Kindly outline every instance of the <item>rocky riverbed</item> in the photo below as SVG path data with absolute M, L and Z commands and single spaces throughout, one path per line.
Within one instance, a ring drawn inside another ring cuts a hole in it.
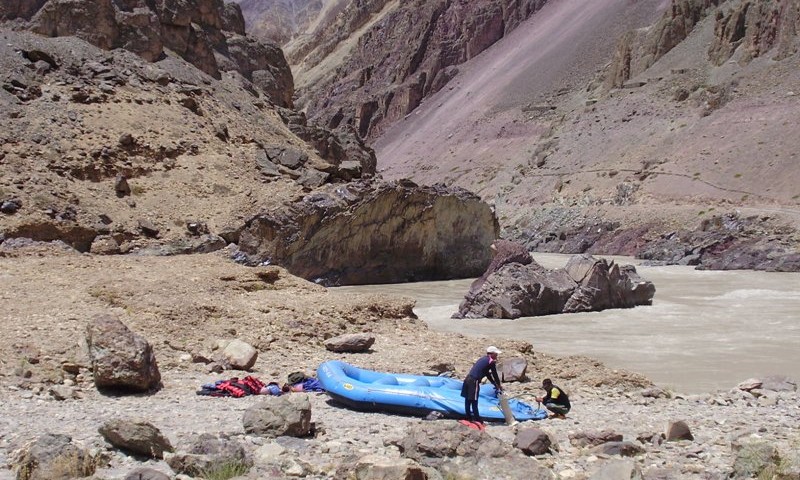
M 226 437 L 224 441 L 242 447 L 251 466 L 243 478 L 635 478 L 710 478 L 757 476 L 764 468 L 783 472 L 783 478 L 798 478 L 800 398 L 793 382 L 752 383 L 726 391 L 690 396 L 662 389 L 635 373 L 613 370 L 585 357 L 559 358 L 537 350 L 535 345 L 504 338 L 477 339 L 431 331 L 411 313 L 411 299 L 330 291 L 297 278 L 276 267 L 249 268 L 237 265 L 220 254 L 173 257 L 102 257 L 31 250 L 27 254 L 4 258 L 0 286 L 4 335 L 0 341 L 0 462 L 10 467 L 0 471 L 0 480 L 19 474 L 10 468 L 26 445 L 47 433 L 65 434 L 95 457 L 94 479 L 120 479 L 145 466 L 168 476 L 132 476 L 127 478 L 189 478 L 173 471 L 165 460 L 129 455 L 107 443 L 97 429 L 113 419 L 143 419 L 159 429 L 180 454 L 202 433 Z M 451 421 L 352 411 L 332 403 L 325 394 L 291 393 L 292 398 L 309 397 L 313 434 L 302 438 L 283 436 L 273 438 L 245 433 L 243 413 L 268 397 L 214 398 L 194 394 L 204 382 L 248 374 L 282 383 L 293 370 L 312 374 L 320 362 L 336 358 L 376 370 L 429 374 L 446 368 L 460 378 L 490 342 L 505 351 L 500 359 L 521 358 L 528 362 L 527 381 L 506 384 L 508 393 L 530 399 L 542 378 L 551 377 L 571 395 L 574 407 L 566 420 L 546 420 L 509 426 L 493 423 L 480 433 Z M 86 326 L 96 314 L 114 314 L 153 345 L 164 387 L 152 394 L 104 395 L 95 389 L 84 346 Z M 251 373 L 234 370 L 214 373 L 201 357 L 214 357 L 217 342 L 237 338 L 252 344 L 260 352 Z M 339 334 L 365 332 L 376 338 L 366 353 L 333 353 L 324 347 L 325 340 Z M 538 428 L 550 444 L 533 456 L 522 453 L 519 436 Z M 674 423 L 684 421 L 694 439 L 666 441 L 664 435 L 677 436 Z M 40 472 L 32 478 L 63 478 L 52 473 Z

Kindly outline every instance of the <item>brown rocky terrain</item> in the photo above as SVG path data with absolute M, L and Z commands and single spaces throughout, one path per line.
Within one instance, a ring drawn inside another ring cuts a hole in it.
M 5 5 L 3 15 L 16 30 L 3 30 L 0 63 L 4 65 L 0 109 L 2 128 L 0 199 L 0 232 L 4 250 L 14 248 L 16 239 L 61 240 L 79 251 L 109 254 L 134 252 L 159 255 L 213 251 L 238 240 L 243 231 L 251 248 L 266 240 L 247 227 L 251 219 L 269 214 L 281 219 L 284 237 L 267 239 L 275 248 L 293 250 L 298 238 L 290 225 L 304 222 L 307 237 L 331 205 L 302 214 L 291 205 L 318 202 L 326 195 L 312 190 L 327 184 L 337 184 L 329 190 L 345 205 L 341 218 L 359 220 L 350 229 L 390 217 L 400 211 L 406 239 L 361 233 L 360 247 L 344 256 L 334 253 L 342 241 L 339 230 L 322 229 L 316 234 L 310 259 L 325 250 L 339 261 L 327 269 L 297 270 L 309 278 L 334 275 L 336 281 L 376 282 L 410 278 L 438 278 L 479 272 L 489 260 L 487 248 L 498 232 L 494 215 L 479 199 L 442 188 L 429 194 L 409 187 L 386 205 L 366 197 L 369 189 L 342 185 L 375 175 L 376 160 L 373 151 L 347 126 L 332 131 L 309 124 L 303 114 L 292 109 L 292 77 L 281 51 L 273 44 L 263 44 L 244 35 L 239 7 L 210 1 L 149 4 L 100 2 L 72 10 L 69 2 L 53 0 L 35 10 L 15 4 Z M 452 231 L 431 254 L 416 256 L 413 264 L 389 261 L 403 252 L 421 251 L 420 233 L 435 224 L 464 223 L 461 216 L 482 219 Z M 443 256 L 466 269 L 445 268 Z M 289 257 L 271 256 L 257 261 L 289 261 Z M 98 15 L 104 19 L 96 29 L 91 18 Z M 28 29 L 53 38 L 31 34 Z

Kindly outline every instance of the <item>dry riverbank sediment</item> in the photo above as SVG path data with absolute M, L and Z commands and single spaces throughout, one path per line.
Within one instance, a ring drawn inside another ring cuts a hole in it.
M 613 370 L 586 357 L 555 357 L 537 351 L 536 346 L 506 338 L 474 339 L 457 334 L 432 332 L 411 314 L 410 299 L 330 291 L 290 276 L 275 267 L 253 269 L 234 265 L 220 254 L 177 257 L 102 257 L 46 252 L 47 256 L 4 257 L 0 281 L 0 313 L 4 331 L 0 346 L 0 464 L 11 463 L 15 451 L 46 432 L 68 434 L 75 442 L 104 455 L 94 478 L 121 479 L 137 467 L 147 466 L 176 477 L 165 461 L 134 458 L 109 446 L 96 430 L 112 418 L 145 419 L 160 429 L 179 451 L 199 433 L 224 434 L 243 445 L 255 463 L 246 478 L 347 478 L 348 466 L 363 457 L 376 454 L 397 462 L 402 456 L 398 441 L 423 423 L 462 429 L 456 422 L 352 411 L 333 404 L 325 395 L 308 394 L 316 433 L 313 437 L 268 439 L 244 433 L 242 414 L 260 398 L 221 399 L 196 396 L 195 392 L 204 382 L 243 374 L 237 371 L 210 373 L 206 364 L 192 362 L 202 354 L 212 354 L 217 340 L 240 338 L 260 350 L 252 374 L 262 379 L 283 382 L 287 373 L 302 369 L 310 374 L 324 360 L 339 358 L 365 368 L 410 373 L 430 373 L 436 365 L 449 363 L 460 377 L 491 342 L 505 351 L 501 358 L 520 357 L 528 361 L 529 382 L 507 384 L 511 395 L 539 394 L 538 383 L 546 375 L 570 392 L 574 407 L 567 419 L 524 423 L 514 426 L 490 425 L 484 434 L 511 446 L 520 430 L 538 427 L 554 440 L 551 452 L 534 458 L 556 478 L 603 478 L 599 472 L 620 461 L 643 472 L 645 478 L 725 478 L 733 472 L 743 472 L 742 459 L 754 464 L 758 444 L 777 450 L 783 469 L 799 468 L 794 457 L 799 439 L 800 402 L 796 391 L 748 393 L 736 390 L 689 396 L 660 391 L 638 374 Z M 105 396 L 94 389 L 81 343 L 88 320 L 101 313 L 113 313 L 153 345 L 162 375 L 163 388 L 152 395 Z M 504 466 L 493 474 L 479 470 L 480 454 L 474 452 L 447 461 L 461 465 L 462 478 L 529 478 L 514 456 L 502 459 Z M 322 343 L 327 336 L 367 331 L 377 338 L 369 353 L 339 354 L 327 351 Z M 578 436 L 610 430 L 640 448 L 632 457 L 622 457 L 607 450 L 580 445 Z M 690 427 L 694 439 L 668 442 L 658 440 L 669 423 L 682 420 Z M 79 365 L 79 375 L 65 373 L 64 364 Z M 427 468 L 428 478 L 436 478 L 444 469 Z M 15 478 L 12 469 L 2 469 L 0 479 Z M 59 392 L 73 398 L 57 400 Z

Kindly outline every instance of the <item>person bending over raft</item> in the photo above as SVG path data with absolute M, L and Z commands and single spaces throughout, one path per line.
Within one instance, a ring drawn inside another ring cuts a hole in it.
M 465 413 L 467 422 L 473 422 L 480 426 L 483 425 L 478 409 L 478 399 L 481 381 L 486 378 L 494 385 L 498 392 L 498 394 L 502 394 L 501 384 L 496 367 L 496 363 L 498 354 L 502 353 L 497 347 L 489 346 L 486 351 L 487 355 L 477 360 L 464 380 L 462 389 L 461 396 L 465 398 Z

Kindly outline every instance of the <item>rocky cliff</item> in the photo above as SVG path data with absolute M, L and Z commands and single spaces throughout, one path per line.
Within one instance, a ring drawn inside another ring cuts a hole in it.
M 104 50 L 120 48 L 136 53 L 148 61 L 155 61 L 165 56 L 165 50 L 171 51 L 211 76 L 220 79 L 222 72 L 236 71 L 251 81 L 279 105 L 291 106 L 293 90 L 293 79 L 282 52 L 277 45 L 257 42 L 245 36 L 244 18 L 237 4 L 226 4 L 221 0 L 159 0 L 151 3 L 140 0 L 76 2 L 65 0 L 49 0 L 43 2 L 6 4 L 0 11 L 0 17 L 9 20 L 18 19 L 18 25 L 45 36 L 55 37 L 75 35 Z
M 391 183 L 362 181 L 339 186 L 329 186 L 285 207 L 258 214 L 248 220 L 238 235 L 239 248 L 246 263 L 274 263 L 285 267 L 293 274 L 327 285 L 390 283 L 472 277 L 481 274 L 491 259 L 490 245 L 498 235 L 497 221 L 489 207 L 477 197 L 463 190 L 440 186 L 420 187 L 410 182 L 395 182 Z
M 298 102 L 308 113 L 311 120 L 330 126 L 352 125 L 362 137 L 373 139 L 380 135 L 388 126 L 412 112 L 423 100 L 446 85 L 458 73 L 458 65 L 476 56 L 511 31 L 545 4 L 546 0 L 454 2 L 450 0 L 398 2 L 383 0 L 373 0 L 365 2 L 350 2 L 336 16 L 329 14 L 313 29 L 313 34 L 299 37 L 285 47 L 298 82 Z
M 234 0 L 241 8 L 244 14 L 248 34 L 260 39 L 268 39 L 277 43 L 283 45 L 301 35 L 307 34 L 318 21 L 320 16 L 337 9 L 344 2 L 327 0 Z

